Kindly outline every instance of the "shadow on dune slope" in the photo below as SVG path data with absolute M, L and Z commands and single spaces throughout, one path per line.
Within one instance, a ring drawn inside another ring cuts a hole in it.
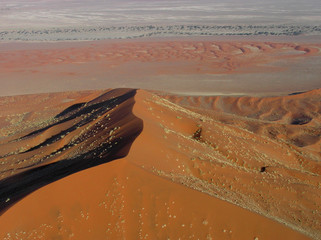
M 92 167 L 126 156 L 129 152 L 130 146 L 143 129 L 143 125 L 142 120 L 133 115 L 132 111 L 136 90 L 128 89 L 116 89 L 107 92 L 91 101 L 73 105 L 67 108 L 55 117 L 53 122 L 47 126 L 34 130 L 22 137 L 18 137 L 14 140 L 0 145 L 2 149 L 8 149 L 1 158 L 0 203 L 0 214 L 3 214 L 8 208 L 21 199 L 32 192 L 50 183 L 77 172 Z M 28 146 L 27 150 L 20 146 Z

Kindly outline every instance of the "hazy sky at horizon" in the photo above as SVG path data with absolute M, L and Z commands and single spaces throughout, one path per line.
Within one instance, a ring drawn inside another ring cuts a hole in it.
M 9 29 L 40 27 L 79 26 L 111 25 L 158 24 L 197 24 L 201 23 L 206 24 L 300 24 L 321 25 L 321 0 L 307 0 L 303 1 L 295 0 L 271 0 L 267 1 L 259 0 L 215 0 L 148 0 L 48 0 L 0 0 L 0 29 L 11 30 Z

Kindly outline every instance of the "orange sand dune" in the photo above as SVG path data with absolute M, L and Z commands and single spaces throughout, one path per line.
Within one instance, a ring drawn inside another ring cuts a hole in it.
M 64 177 L 87 168 L 101 164 L 118 158 L 123 157 L 127 154 L 130 144 L 142 129 L 142 121 L 130 113 L 134 103 L 135 90 L 129 89 L 119 89 L 117 90 L 111 90 L 92 100 L 87 102 L 72 105 L 54 117 L 39 125 L 37 129 L 31 131 L 27 134 L 23 131 L 3 139 L 0 146 L 1 164 L 2 168 L 0 178 L 2 206 L 0 210 L 4 211 L 13 204 L 31 192 L 45 185 Z
M 144 115 L 137 115 L 144 120 L 144 130 L 140 136 L 134 143 L 128 157 L 137 164 L 143 166 L 158 175 L 205 193 L 233 203 L 283 223 L 316 238 L 320 238 L 320 208 L 321 204 L 320 191 L 320 151 L 314 152 L 287 142 L 277 141 L 258 134 L 252 133 L 245 129 L 216 120 L 213 114 L 200 113 L 194 108 L 183 108 L 166 100 L 161 96 L 150 94 L 143 94 L 139 92 L 136 98 L 145 103 L 141 111 Z M 307 93 L 303 100 L 313 102 L 320 109 L 320 93 L 316 92 Z M 150 142 L 157 142 L 157 146 L 149 146 L 150 151 L 140 157 L 140 152 L 144 151 L 143 138 Z M 316 122 L 321 121 L 320 113 L 317 113 Z M 201 139 L 194 134 L 201 130 Z M 314 130 L 320 129 L 319 123 Z M 156 151 L 159 158 L 154 157 Z M 256 122 L 252 121 L 254 127 Z
M 266 97 L 264 98 L 250 97 L 205 96 L 201 97 L 194 96 L 190 97 L 184 96 L 166 95 L 164 97 L 172 102 L 191 109 L 206 115 L 208 115 L 224 124 L 233 125 L 264 136 L 277 140 L 284 141 L 293 145 L 314 151 L 318 158 L 320 158 L 321 140 L 320 142 L 321 131 L 320 127 L 321 121 L 321 108 L 320 104 L 321 100 L 321 89 L 317 89 L 309 92 L 280 97 Z
M 9 239 L 161 239 L 321 239 L 321 190 L 320 153 L 309 145 L 299 146 L 287 139 L 274 138 L 261 131 L 248 131 L 249 126 L 265 128 L 262 124 L 270 124 L 269 129 L 277 132 L 282 124 L 286 127 L 290 124 L 293 134 L 320 128 L 320 105 L 320 90 L 302 94 L 276 98 L 184 97 L 138 90 L 118 89 L 104 92 L 93 92 L 53 94 L 49 100 L 47 94 L 39 95 L 36 100 L 50 106 L 50 111 L 27 101 L 31 96 L 10 97 L 12 104 L 24 103 L 30 116 L 45 113 L 43 120 L 19 128 L 18 119 L 24 108 L 16 111 L 7 109 L 11 114 L 9 123 L 4 120 L 4 136 L 0 139 L 1 163 L 0 197 L 2 213 L 0 217 L 0 238 Z M 313 116 L 308 123 L 301 117 L 290 120 L 283 116 L 272 124 L 268 115 L 281 107 L 285 109 L 285 116 L 295 116 L 297 107 L 305 106 L 303 114 Z M 6 109 L 6 105 L 0 105 L 0 110 Z M 0 98 L 1 102 L 7 102 L 7 98 Z M 321 144 L 319 136 L 315 144 Z
M 31 239 L 35 238 L 46 239 L 99 239 L 251 239 L 280 239 L 281 236 L 287 239 L 309 239 L 280 224 L 231 204 L 156 176 L 123 159 L 113 162 L 78 173 L 51 184 L 28 196 L 0 217 L 0 235 L 2 239 Z

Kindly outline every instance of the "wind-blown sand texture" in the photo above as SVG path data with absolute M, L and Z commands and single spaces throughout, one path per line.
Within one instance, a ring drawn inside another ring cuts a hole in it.
M 0 140 L 1 160 L 0 199 L 1 203 L 0 234 L 1 239 L 32 238 L 88 239 L 240 239 L 321 239 L 320 140 L 321 94 L 319 90 L 289 96 L 268 98 L 238 97 L 192 97 L 140 90 L 116 89 L 104 91 L 95 91 L 2 97 L 0 108 L 2 114 L 0 121 L 3 136 Z M 8 101 L 16 108 L 7 108 Z
M 281 94 L 302 90 L 308 90 L 320 87 L 321 63 L 321 45 L 313 43 L 292 43 L 229 41 L 216 41 L 210 38 L 206 40 L 190 40 L 178 39 L 123 41 L 112 40 L 108 41 L 60 43 L 9 43 L 0 45 L 0 82 L 3 86 L 0 91 L 0 95 L 17 95 L 29 93 L 69 91 L 76 90 L 100 89 L 120 87 L 140 88 L 174 92 L 197 94 L 213 94 L 213 92 L 233 94 Z

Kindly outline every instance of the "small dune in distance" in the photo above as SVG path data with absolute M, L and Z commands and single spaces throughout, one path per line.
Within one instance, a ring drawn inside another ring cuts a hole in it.
M 321 47 L 320 43 L 303 41 L 295 38 L 290 42 L 285 42 L 281 39 L 252 40 L 238 37 L 233 38 L 225 36 L 205 38 L 144 38 L 136 40 L 116 40 L 61 42 L 11 42 L 0 44 L 0 83 L 4 86 L 0 90 L 0 96 L 31 94 L 38 93 L 104 89 L 109 88 L 133 88 L 165 91 L 188 95 L 252 95 L 263 96 L 280 95 L 320 88 L 320 75 Z

